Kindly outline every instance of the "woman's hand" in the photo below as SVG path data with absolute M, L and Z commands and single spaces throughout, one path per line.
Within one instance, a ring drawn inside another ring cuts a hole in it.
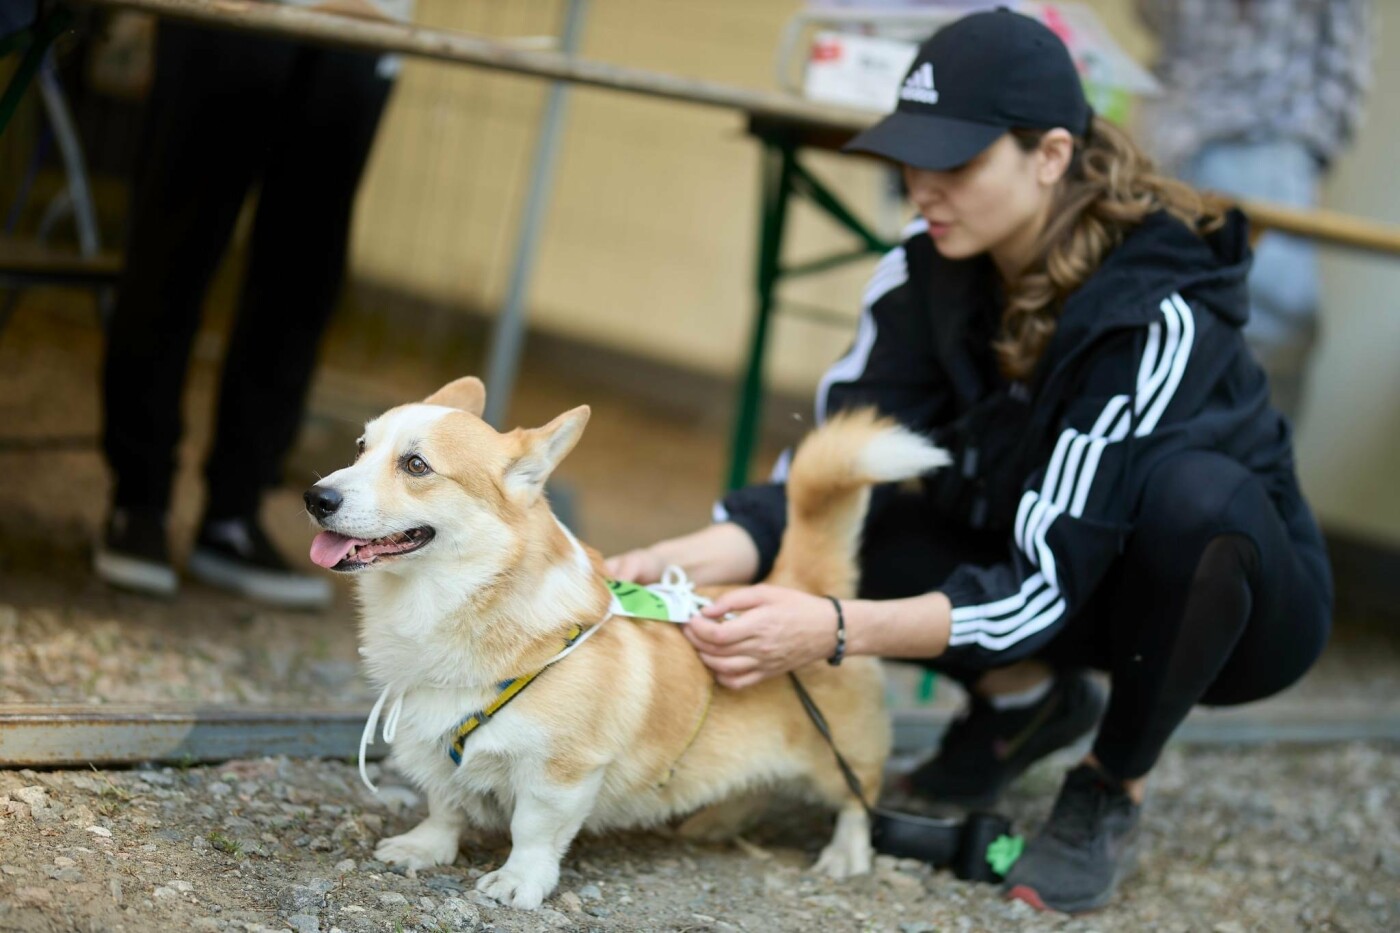
M 721 685 L 733 689 L 743 688 L 818 660 L 829 658 L 835 651 L 837 622 L 835 609 L 827 598 L 783 587 L 765 584 L 729 591 L 682 627 L 685 635 Z M 720 618 L 729 613 L 739 613 L 731 619 Z
M 659 582 L 666 567 L 665 559 L 651 547 L 644 547 L 605 559 L 605 570 L 609 578 L 620 581 L 644 584 Z

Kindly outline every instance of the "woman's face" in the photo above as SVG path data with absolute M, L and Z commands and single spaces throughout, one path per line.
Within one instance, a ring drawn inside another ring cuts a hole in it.
M 1035 150 L 1026 153 L 1008 132 L 970 162 L 949 171 L 932 171 L 904 166 L 904 178 L 912 204 L 928 222 L 930 236 L 940 254 L 951 259 L 963 259 L 989 252 L 1005 277 L 1010 278 L 1024 268 L 1045 222 L 1058 183 L 1068 166 L 1074 143 L 1067 130 L 1058 129 L 1047 132 Z

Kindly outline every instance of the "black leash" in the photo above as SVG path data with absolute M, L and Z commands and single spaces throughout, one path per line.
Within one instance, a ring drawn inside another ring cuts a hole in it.
M 876 851 L 892 856 L 916 858 L 937 866 L 951 866 L 956 876 L 966 880 L 999 882 L 1019 855 L 1024 844 L 1020 837 L 1012 835 L 1010 821 L 998 814 L 972 813 L 964 820 L 933 818 L 876 807 L 866 798 L 858 778 L 838 748 L 825 717 L 795 673 L 789 672 L 789 677 L 800 702 L 819 733 L 827 743 L 848 786 L 870 818 L 872 843 Z
M 868 814 L 873 817 L 876 811 L 864 794 L 859 781 L 853 770 L 840 752 L 836 745 L 827 721 L 804 686 L 794 673 L 789 672 L 789 676 L 799 700 L 818 731 L 830 747 L 848 786 Z

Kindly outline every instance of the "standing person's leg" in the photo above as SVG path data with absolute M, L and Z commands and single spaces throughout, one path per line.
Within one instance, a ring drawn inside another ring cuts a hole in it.
M 1267 231 L 1257 242 L 1248 284 L 1252 309 L 1244 333 L 1253 353 L 1269 375 L 1273 404 L 1291 420 L 1297 422 L 1306 383 L 1307 362 L 1317 338 L 1320 291 L 1316 246 L 1308 239 Z M 1221 142 L 1210 144 L 1197 155 L 1185 173 L 1189 181 L 1203 188 L 1305 208 L 1316 206 L 1321 169 L 1306 144 L 1288 139 L 1268 142 Z
M 1105 904 L 1132 861 L 1145 776 L 1193 705 L 1203 702 L 1246 702 L 1276 693 L 1301 677 L 1321 653 L 1330 625 L 1330 580 L 1318 532 L 1304 509 L 1286 525 L 1259 479 L 1237 463 L 1218 454 L 1199 452 L 1176 456 L 1156 469 L 1143 492 L 1141 513 L 1116 571 L 1096 602 L 1102 613 L 1093 631 L 1107 651 L 1113 688 L 1090 759 L 1069 773 L 1049 819 L 1006 880 L 1013 895 L 1036 905 L 1074 912 Z
M 103 377 L 104 409 L 103 448 L 114 477 L 113 510 L 94 568 L 107 581 L 150 592 L 173 593 L 177 581 L 169 559 L 164 527 L 176 466 L 175 453 L 181 431 L 181 396 L 204 296 L 259 163 L 262 118 L 271 100 L 277 72 L 289 62 L 286 46 L 237 40 L 232 34 L 164 22 L 159 30 L 156 73 L 133 185 L 132 214 L 122 277 L 108 335 Z
M 293 572 L 272 547 L 256 518 L 261 494 L 278 482 L 281 464 L 299 428 L 322 334 L 337 301 L 343 277 L 355 194 L 391 84 L 378 74 L 376 56 L 343 51 L 303 48 L 283 90 L 271 159 L 259 195 L 245 285 L 226 360 L 218 405 L 216 436 L 206 466 L 208 497 L 204 522 L 190 569 L 204 580 L 282 605 L 319 606 L 329 602 L 330 587 L 323 577 Z

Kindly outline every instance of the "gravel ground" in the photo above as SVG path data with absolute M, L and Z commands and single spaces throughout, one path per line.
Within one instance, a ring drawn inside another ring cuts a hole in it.
M 918 863 L 882 859 L 874 876 L 836 884 L 803 871 L 823 842 L 824 821 L 803 808 L 774 812 L 741 844 L 700 847 L 659 832 L 581 838 L 567 858 L 559 891 L 536 913 L 501 908 L 472 889 L 476 878 L 500 864 L 508 851 L 504 837 L 468 838 L 455 865 L 407 876 L 372 860 L 373 843 L 381 834 L 403 832 L 424 810 L 413 791 L 390 783 L 377 801 L 359 786 L 352 765 L 333 761 L 247 760 L 206 768 L 0 773 L 0 931 L 268 930 L 321 931 L 572 930 L 874 930 L 910 933 L 939 930 L 1318 930 L 1385 931 L 1400 927 L 1400 749 L 1352 744 L 1305 750 L 1170 751 L 1159 768 L 1145 820 L 1145 847 L 1140 869 L 1109 908 L 1078 919 L 1035 913 L 1023 904 L 1001 901 L 992 886 L 965 883 Z M 1006 805 L 1013 816 L 1029 824 L 1044 810 L 1064 761 L 1051 760 L 1028 774 Z

